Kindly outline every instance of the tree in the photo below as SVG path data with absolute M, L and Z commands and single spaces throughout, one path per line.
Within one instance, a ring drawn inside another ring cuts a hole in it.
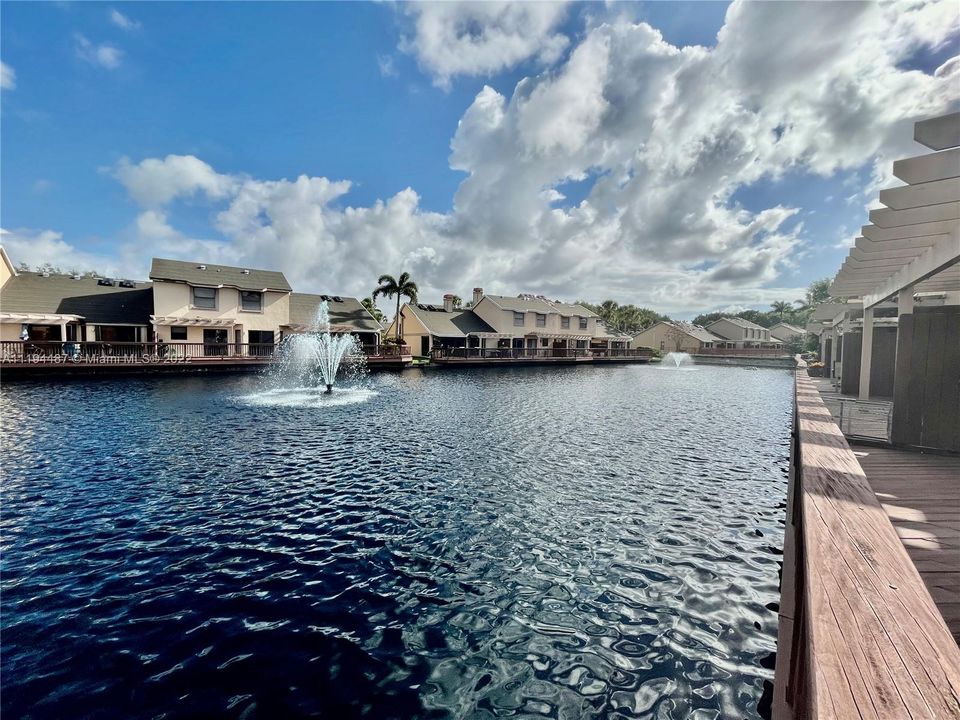
M 374 289 L 371 299 L 375 301 L 378 296 L 382 295 L 388 298 L 396 297 L 396 338 L 398 342 L 402 341 L 402 333 L 400 311 L 401 296 L 407 297 L 410 302 L 415 303 L 417 299 L 418 289 L 417 284 L 413 282 L 409 273 L 403 272 L 398 278 L 385 274 L 380 276 L 377 281 L 378 287 Z
M 778 314 L 780 320 L 783 321 L 785 313 L 791 312 L 793 308 L 791 303 L 784 301 L 776 301 L 771 304 L 771 306 L 774 312 Z
M 372 297 L 362 299 L 361 303 L 366 310 L 381 324 L 385 323 L 386 318 L 380 309 L 376 305 Z
M 609 329 L 619 332 L 634 335 L 659 321 L 669 318 L 648 308 L 638 307 L 632 304 L 620 305 L 612 300 L 606 300 L 599 304 L 593 304 L 583 301 L 577 301 L 577 303 L 597 314 L 603 322 Z
M 458 295 L 454 295 L 452 300 L 453 308 L 456 309 L 461 309 L 463 305 L 462 297 L 461 299 Z

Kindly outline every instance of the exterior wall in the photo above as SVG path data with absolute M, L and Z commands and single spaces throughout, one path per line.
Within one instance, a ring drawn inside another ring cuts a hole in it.
M 404 344 L 409 346 L 413 355 L 420 355 L 422 350 L 422 337 L 428 337 L 428 352 L 432 347 L 432 337 L 425 327 L 409 308 L 408 304 L 404 304 L 401 308 L 401 315 L 403 319 L 403 336 Z M 390 330 L 394 330 L 395 334 L 394 321 L 388 330 L 387 336 L 390 337 Z
M 698 351 L 701 346 L 700 341 L 689 335 L 680 332 L 664 323 L 657 323 L 633 338 L 633 347 L 646 347 L 667 352 L 682 352 L 693 353 Z M 676 347 L 679 340 L 680 346 Z
M 14 270 L 10 263 L 5 251 L 3 251 L 0 260 L 0 288 L 2 288 L 14 273 Z
M 0 341 L 19 341 L 21 332 L 21 323 L 2 323 L 0 326 Z
M 243 330 L 242 342 L 247 343 L 249 330 L 264 331 L 273 331 L 275 340 L 280 339 L 280 326 L 289 323 L 289 293 L 269 291 L 263 294 L 263 310 L 259 312 L 240 310 L 240 291 L 234 288 L 223 287 L 218 289 L 216 310 L 211 310 L 192 307 L 191 287 L 183 283 L 156 281 L 153 285 L 155 315 L 172 317 L 222 319 L 232 320 L 236 326 L 241 326 Z M 200 326 L 188 326 L 187 342 L 202 342 L 204 328 Z M 169 325 L 157 327 L 157 336 L 167 342 L 171 342 Z M 220 327 L 228 332 L 228 342 L 234 342 L 233 331 L 230 327 Z
M 546 315 L 546 323 L 544 327 L 537 327 L 536 322 L 537 311 L 528 311 L 524 313 L 524 326 L 515 326 L 513 320 L 514 314 L 513 310 L 503 310 L 491 300 L 485 297 L 472 308 L 476 314 L 494 329 L 498 333 L 509 334 L 515 337 L 523 337 L 529 334 L 543 333 L 575 336 L 580 335 L 598 336 L 597 316 L 587 316 L 587 329 L 580 329 L 579 322 L 580 316 L 570 316 L 570 327 L 566 329 L 561 327 L 561 314 L 554 310 L 542 313 Z
M 802 336 L 804 332 L 797 333 L 796 331 L 789 329 L 784 323 L 777 323 L 769 329 L 769 335 L 771 335 L 785 341 L 794 336 Z
M 714 334 L 733 342 L 737 348 L 750 347 L 762 343 L 772 343 L 769 329 L 752 329 L 744 328 L 725 319 L 721 318 L 705 328 Z
M 936 308 L 915 308 L 913 313 L 899 315 L 891 433 L 893 443 L 960 452 L 960 306 L 945 306 Z

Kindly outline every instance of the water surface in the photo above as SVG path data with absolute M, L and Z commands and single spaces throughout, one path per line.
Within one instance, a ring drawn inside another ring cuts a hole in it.
M 255 377 L 194 377 L 5 384 L 2 390 L 2 713 L 10 718 L 349 717 L 753 718 L 769 671 L 761 663 L 775 649 L 777 582 L 786 478 L 792 377 L 788 371 L 708 367 L 678 372 L 653 366 L 494 369 L 373 375 L 360 397 L 325 405 L 265 397 Z

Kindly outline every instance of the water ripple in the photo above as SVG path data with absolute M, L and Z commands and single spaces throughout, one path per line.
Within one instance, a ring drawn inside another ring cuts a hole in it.
M 377 375 L 364 386 L 325 396 L 301 389 L 265 393 L 254 378 L 167 378 L 7 384 L 0 389 L 3 476 L 0 548 L 2 578 L 2 712 L 11 717 L 239 718 L 350 717 L 751 718 L 770 672 L 763 661 L 775 648 L 777 587 L 786 481 L 791 378 L 785 371 L 703 367 L 677 373 L 649 366 L 429 372 Z

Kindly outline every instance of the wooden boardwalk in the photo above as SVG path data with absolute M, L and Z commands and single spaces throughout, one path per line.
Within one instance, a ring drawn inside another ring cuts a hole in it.
M 922 453 L 908 450 L 852 446 L 871 486 L 943 616 L 955 640 L 960 644 L 960 457 Z
M 913 477 L 907 463 L 892 471 L 893 479 L 877 477 L 876 488 L 869 483 L 863 468 L 838 427 L 812 379 L 800 367 L 796 376 L 796 403 L 781 588 L 780 620 L 773 706 L 773 720 L 795 720 L 799 718 L 923 720 L 938 718 L 960 719 L 960 649 L 899 533 L 931 532 L 930 528 L 895 528 L 880 500 L 921 496 L 929 489 L 935 497 L 943 483 L 928 482 L 921 474 L 911 490 L 904 490 Z M 939 502 L 924 502 L 924 524 L 941 514 L 927 515 Z M 950 581 L 946 570 L 931 582 Z M 929 571 L 941 564 L 928 557 Z M 902 522 L 917 524 L 917 513 Z M 884 463 L 880 452 L 874 458 L 878 466 Z M 868 454 L 862 456 L 867 466 L 872 464 Z M 858 448 L 858 452 L 874 452 L 868 448 Z

